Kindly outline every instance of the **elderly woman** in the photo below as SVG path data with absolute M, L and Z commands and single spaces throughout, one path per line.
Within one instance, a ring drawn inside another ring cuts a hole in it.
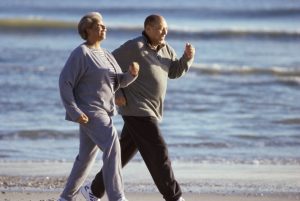
M 80 144 L 79 151 L 64 190 L 61 195 L 58 201 L 71 201 L 75 200 L 76 195 L 86 178 L 96 158 L 99 148 L 103 151 L 103 175 L 104 183 L 109 201 L 126 201 L 124 193 L 121 170 L 120 147 L 117 132 L 113 124 L 111 116 L 116 113 L 114 98 L 115 91 L 120 87 L 125 87 L 135 80 L 138 74 L 139 68 L 138 64 L 134 62 L 130 65 L 127 73 L 123 73 L 113 56 L 106 50 L 100 47 L 101 42 L 106 38 L 106 28 L 103 22 L 102 16 L 97 12 L 92 12 L 83 16 L 78 25 L 78 29 L 80 36 L 86 41 L 73 50 L 60 74 L 59 83 L 60 93 L 62 101 L 66 110 L 66 119 L 72 121 L 79 123 L 80 137 Z M 90 193 L 89 186 L 85 186 L 81 191 L 86 200 L 93 201 L 99 200 Z

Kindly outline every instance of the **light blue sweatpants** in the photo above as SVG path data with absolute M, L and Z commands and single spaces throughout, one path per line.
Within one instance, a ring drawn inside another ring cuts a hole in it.
M 69 201 L 75 201 L 77 193 L 84 182 L 89 173 L 91 168 L 94 163 L 100 147 L 103 152 L 103 177 L 104 183 L 109 201 L 116 201 L 125 196 L 124 195 L 124 190 L 122 178 L 121 167 L 120 145 L 117 132 L 114 126 L 111 117 L 107 115 L 102 114 L 95 117 L 90 118 L 88 124 L 80 125 L 80 142 L 79 153 L 77 156 L 72 169 L 64 190 L 61 195 L 61 197 Z

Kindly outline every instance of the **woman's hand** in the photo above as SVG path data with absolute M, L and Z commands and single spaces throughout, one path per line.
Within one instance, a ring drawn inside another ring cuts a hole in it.
M 139 71 L 139 64 L 137 62 L 133 62 L 129 67 L 129 71 L 131 75 L 135 77 L 136 76 L 138 75 Z
M 80 116 L 76 121 L 81 124 L 85 124 L 88 123 L 89 119 L 85 114 L 81 114 Z

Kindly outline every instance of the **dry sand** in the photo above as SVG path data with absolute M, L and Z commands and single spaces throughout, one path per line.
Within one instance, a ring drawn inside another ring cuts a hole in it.
M 283 201 L 300 200 L 300 166 L 250 165 L 233 165 L 174 163 L 173 165 L 175 174 L 182 188 L 185 201 L 279 201 Z M 64 186 L 68 175 L 73 163 L 58 162 L 56 163 L 50 162 L 0 162 L 0 201 L 56 201 Z M 124 170 L 125 191 L 127 196 L 130 201 L 163 201 L 162 197 L 157 190 L 150 176 L 148 171 L 143 163 L 131 162 Z M 101 166 L 101 164 L 96 164 L 87 180 L 91 180 Z M 77 201 L 84 201 L 81 195 L 78 195 Z M 101 201 L 107 201 L 106 196 Z

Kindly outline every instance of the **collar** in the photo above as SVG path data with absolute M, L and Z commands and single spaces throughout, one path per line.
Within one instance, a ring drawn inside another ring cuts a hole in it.
M 146 33 L 147 32 L 143 31 L 142 34 L 148 46 L 149 47 L 154 50 L 157 51 L 158 51 L 163 48 L 166 44 L 165 43 L 161 44 L 158 45 L 156 49 L 152 47 L 154 46 L 151 45 L 151 41 L 149 37 Z

